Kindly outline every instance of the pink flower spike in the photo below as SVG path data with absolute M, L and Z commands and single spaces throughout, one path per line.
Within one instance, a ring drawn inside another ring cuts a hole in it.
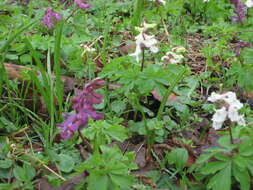
M 52 8 L 47 8 L 45 12 L 45 15 L 41 20 L 48 29 L 49 29 L 53 28 L 54 24 L 62 19 L 62 15 L 58 13 L 54 12 Z
M 95 90 L 104 86 L 105 85 L 105 81 L 99 78 L 97 78 L 85 85 L 83 90 L 75 90 L 75 95 L 72 100 L 73 105 L 72 105 L 75 112 L 74 114 L 68 114 L 66 113 L 62 116 L 64 117 L 64 121 L 63 123 L 56 125 L 60 128 L 61 132 L 61 137 L 65 139 L 70 139 L 77 130 L 87 126 L 88 122 L 90 118 L 94 120 L 100 120 L 104 119 L 104 115 L 100 113 L 98 113 L 93 105 L 95 104 L 99 104 L 102 102 L 103 96 L 94 92 Z
M 81 9 L 85 9 L 91 7 L 91 5 L 87 3 L 86 4 L 86 0 L 74 0 L 74 1 Z

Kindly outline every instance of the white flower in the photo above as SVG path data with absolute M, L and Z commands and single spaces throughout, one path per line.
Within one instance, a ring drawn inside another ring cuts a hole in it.
M 181 46 L 176 46 L 178 47 L 173 47 L 172 50 L 173 52 L 178 53 L 185 53 L 186 51 L 186 49 L 185 48 Z
M 166 1 L 164 0 L 156 0 L 156 2 L 158 2 L 160 4 L 165 5 L 166 3 Z
M 167 61 L 172 64 L 178 64 L 183 62 L 184 58 L 184 56 L 170 51 L 166 53 L 167 54 L 160 59 L 163 61 Z
M 164 0 L 150 0 L 153 2 L 157 2 L 159 4 L 166 5 L 166 1 Z
M 237 101 L 236 94 L 233 92 L 228 92 L 224 94 L 218 94 L 214 92 L 213 92 L 209 98 L 208 97 L 208 101 L 215 102 L 221 100 L 219 101 L 224 101 L 227 105 L 225 108 L 224 105 L 221 109 L 217 110 L 216 111 L 212 118 L 213 122 L 213 128 L 216 129 L 220 129 L 222 125 L 226 118 L 227 116 L 232 122 L 236 122 L 240 125 L 245 126 L 246 124 L 243 115 L 239 115 L 238 110 L 242 108 L 243 106 L 243 105 L 238 99 Z
M 245 3 L 246 6 L 248 7 L 252 7 L 253 5 L 253 1 L 251 0 L 247 0 Z
M 243 105 L 238 99 L 237 101 L 236 94 L 234 92 L 230 92 L 230 91 L 224 94 L 218 94 L 214 92 L 212 92 L 210 98 L 209 96 L 208 101 L 215 102 L 219 100 L 223 101 L 230 105 L 230 106 L 232 105 L 238 109 L 240 109 L 244 106 Z
M 136 41 L 135 44 L 136 42 L 136 49 L 134 53 L 132 54 L 130 54 L 130 56 L 134 56 L 136 57 L 136 61 L 139 62 L 140 60 L 141 55 L 143 50 L 142 49 L 142 48 L 146 48 L 151 49 L 149 50 L 153 53 L 157 53 L 159 50 L 156 46 L 156 44 L 159 42 L 153 37 L 155 36 L 152 36 L 148 35 L 143 32 L 140 33 L 140 34 L 135 37 Z
M 203 0 L 203 2 L 209 2 L 209 0 Z
M 209 96 L 207 100 L 213 102 L 217 102 L 215 101 L 221 100 L 222 97 L 223 96 L 214 92 L 212 92 L 210 98 Z
M 246 121 L 245 123 L 244 116 L 243 115 L 239 115 L 239 117 L 237 123 L 242 126 L 246 126 Z
M 216 131 L 217 130 L 221 128 L 223 124 L 226 119 L 227 115 L 227 112 L 225 107 L 221 107 L 223 108 L 216 110 L 216 111 L 212 118 L 213 123 L 213 127 Z

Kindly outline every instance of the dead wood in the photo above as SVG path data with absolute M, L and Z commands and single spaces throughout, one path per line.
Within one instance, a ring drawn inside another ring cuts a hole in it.
M 4 63 L 5 69 L 10 80 L 11 79 L 17 79 L 19 81 L 25 81 L 28 79 L 25 79 L 24 74 L 21 73 L 24 71 L 32 71 L 32 68 L 27 66 L 23 66 L 10 63 Z M 64 87 L 65 91 L 70 91 L 74 89 L 75 85 L 79 84 L 78 83 L 78 80 L 67 76 L 61 76 L 61 79 L 64 83 Z

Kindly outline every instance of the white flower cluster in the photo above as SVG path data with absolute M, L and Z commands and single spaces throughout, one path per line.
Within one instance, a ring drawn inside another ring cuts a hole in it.
M 184 56 L 180 54 L 183 53 L 187 50 L 183 47 L 179 46 L 177 47 L 172 48 L 172 50 L 167 52 L 166 55 L 161 58 L 161 59 L 165 64 L 169 63 L 174 64 L 178 64 L 183 62 L 184 58 Z
M 253 5 L 253 1 L 251 0 L 247 0 L 245 3 L 246 6 L 248 7 L 252 7 Z
M 130 54 L 130 56 L 134 56 L 136 57 L 136 61 L 139 62 L 141 57 L 142 52 L 144 49 L 145 48 L 149 49 L 152 53 L 156 53 L 160 50 L 156 47 L 156 45 L 158 42 L 154 37 L 153 35 L 149 35 L 145 33 L 148 28 L 151 28 L 155 26 L 155 24 L 149 24 L 145 23 L 144 22 L 143 27 L 139 28 L 140 27 L 135 28 L 141 33 L 135 37 L 136 41 L 135 40 L 136 46 L 136 48 L 134 53 Z
M 208 101 L 214 102 L 221 101 L 222 101 L 226 104 L 220 109 L 216 110 L 216 111 L 212 118 L 213 124 L 213 128 L 216 130 L 220 129 L 222 126 L 227 117 L 233 122 L 237 122 L 239 126 L 240 125 L 245 126 L 246 124 L 243 115 L 239 115 L 238 110 L 242 108 L 244 106 L 243 105 L 238 99 L 237 101 L 236 94 L 233 92 L 228 92 L 224 94 L 218 94 L 214 92 L 213 92 L 209 98 L 208 97 Z
M 166 5 L 166 1 L 164 0 L 151 0 L 158 3 L 159 4 Z
M 247 0 L 245 3 L 246 6 L 249 7 L 253 7 L 253 0 Z M 203 2 L 209 2 L 209 0 L 203 0 Z

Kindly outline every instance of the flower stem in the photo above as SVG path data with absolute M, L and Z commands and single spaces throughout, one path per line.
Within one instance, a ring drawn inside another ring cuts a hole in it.
M 87 149 L 89 152 L 92 152 L 92 149 L 88 141 L 83 135 L 80 130 L 81 129 L 78 129 L 78 133 L 83 142 L 84 146 L 85 144 Z
M 235 144 L 234 143 L 232 132 L 232 128 L 233 127 L 229 126 L 229 130 L 230 140 L 231 144 Z
M 145 56 L 144 51 L 146 50 L 142 49 L 142 56 L 141 69 L 141 73 L 143 71 L 144 67 L 144 60 Z
M 164 108 L 168 99 L 168 98 L 170 95 L 175 86 L 177 85 L 180 80 L 182 80 L 183 77 L 186 72 L 186 68 L 182 68 L 184 69 L 176 76 L 174 80 L 171 84 L 169 88 L 167 90 L 163 98 L 158 111 L 157 116 L 158 119 L 161 119 L 161 115 L 164 110 Z

